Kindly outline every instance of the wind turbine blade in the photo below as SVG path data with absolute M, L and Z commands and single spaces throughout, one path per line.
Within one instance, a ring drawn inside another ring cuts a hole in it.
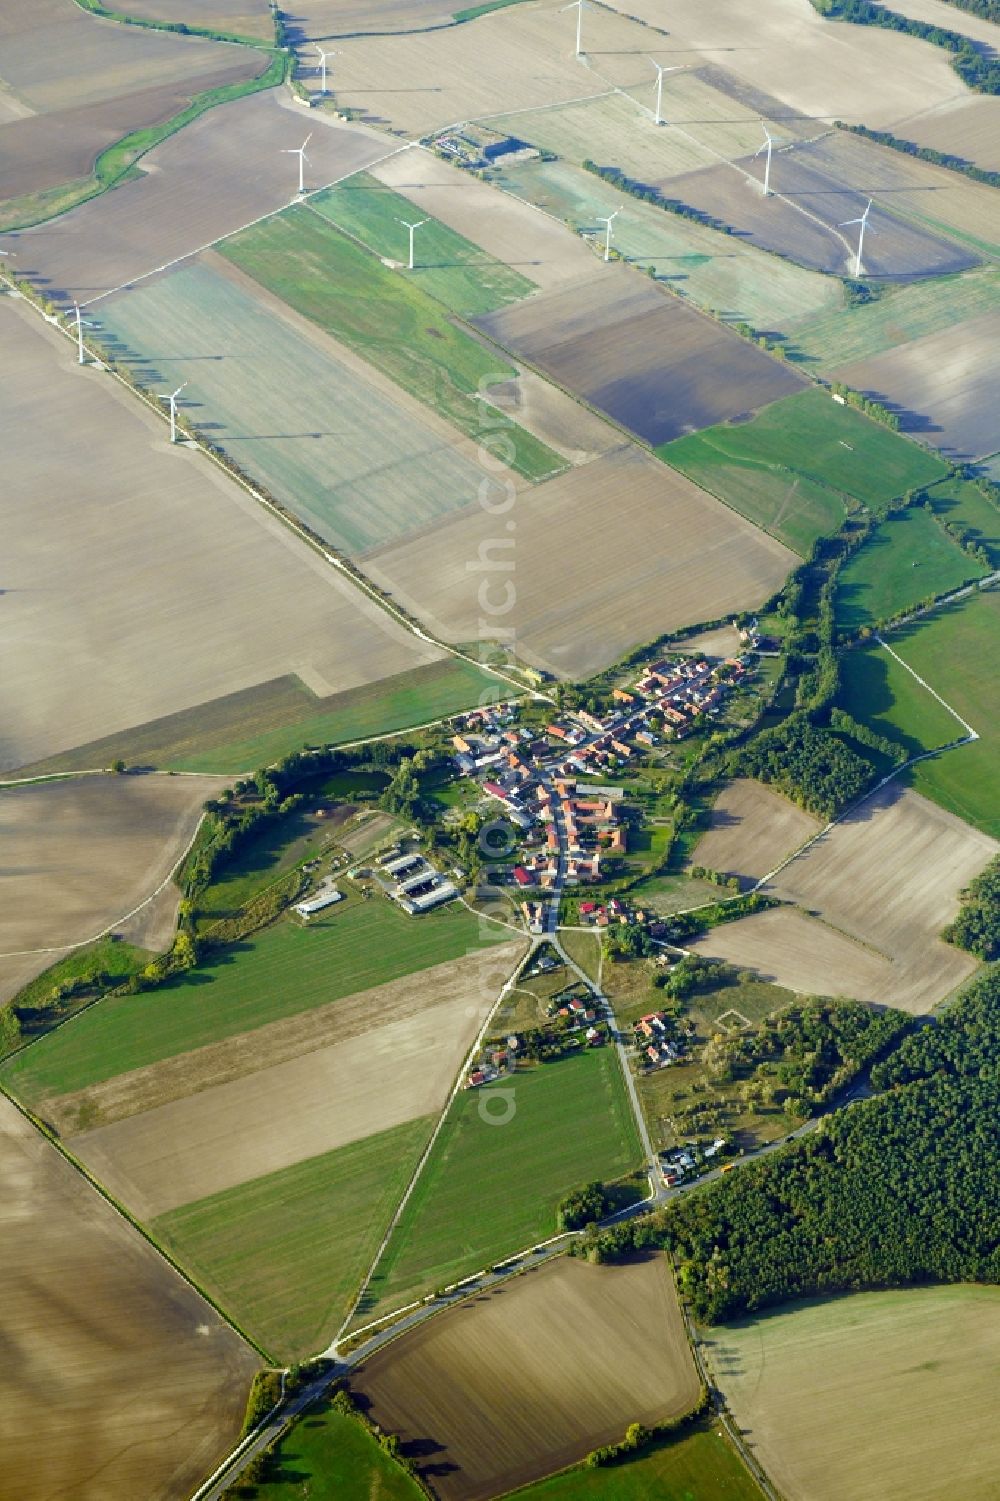
M 855 224 L 859 224 L 863 222 L 863 218 L 857 218 L 847 221 L 840 221 L 837 227 L 848 227 Z
M 311 139 L 313 132 L 310 132 L 307 136 L 300 149 L 304 152 L 306 147 Z

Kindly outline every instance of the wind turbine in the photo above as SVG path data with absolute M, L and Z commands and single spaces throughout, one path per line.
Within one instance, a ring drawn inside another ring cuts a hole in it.
M 570 3 L 562 7 L 563 12 L 573 9 L 577 9 L 578 14 L 577 18 L 576 45 L 575 51 L 578 58 L 582 55 L 582 25 L 583 13 L 585 6 L 585 0 L 570 0 Z
M 187 382 L 185 382 L 171 394 L 160 393 L 159 399 L 169 401 L 170 431 L 170 440 L 172 444 L 177 442 L 176 409 L 177 398 L 182 390 L 186 387 Z
M 82 319 L 81 309 L 79 305 L 74 303 L 73 312 L 67 312 L 64 316 L 74 319 L 78 346 L 78 364 L 82 365 L 86 364 L 83 338 L 83 328 L 96 326 L 94 324 Z
M 304 194 L 304 164 L 308 159 L 305 154 L 305 149 L 311 139 L 312 132 L 310 132 L 303 144 L 300 148 L 284 148 L 281 154 L 294 154 L 298 156 L 299 160 L 299 179 L 298 192 L 300 196 Z
M 408 269 L 412 271 L 414 268 L 414 239 L 416 229 L 425 224 L 428 220 L 417 221 L 413 223 L 399 219 L 398 222 L 409 230 L 409 248 Z
M 666 66 L 659 64 L 654 58 L 648 58 L 657 71 L 657 81 L 656 102 L 654 123 L 658 126 L 665 123 L 662 118 L 662 87 L 664 74 L 669 72 L 682 70 L 681 65 Z
M 598 220 L 606 224 L 606 232 L 604 256 L 603 258 L 606 263 L 610 260 L 610 250 L 612 235 L 612 227 L 613 221 L 622 210 L 621 207 L 608 216 L 597 216 Z
M 339 55 L 338 51 L 325 52 L 317 45 L 315 49 L 320 59 L 321 77 L 321 93 L 325 95 L 327 92 L 327 58 Z
M 769 184 L 773 143 L 773 139 L 762 119 L 761 124 L 765 137 L 765 141 L 754 155 L 754 161 L 766 150 L 765 176 L 763 184 L 763 196 L 770 196 L 771 192 Z
M 858 247 L 855 259 L 854 276 L 858 278 L 864 274 L 862 258 L 864 237 L 869 213 L 872 207 L 873 200 L 869 199 L 867 206 L 862 216 L 848 221 L 841 221 L 839 227 L 846 227 L 856 224 L 860 226 Z

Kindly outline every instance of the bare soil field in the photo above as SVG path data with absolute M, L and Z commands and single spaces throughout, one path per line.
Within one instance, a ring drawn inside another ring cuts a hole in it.
M 891 9 L 909 18 L 961 34 L 980 44 L 983 49 L 994 51 L 1000 49 L 1000 25 L 970 13 L 944 0 L 896 0 L 892 0 Z M 875 0 L 882 5 L 886 0 Z
M 251 1376 L 261 1360 L 172 1268 L 5 1099 L 0 1099 L 0 1226 L 6 1293 L 0 1323 L 7 1355 L 0 1391 L 5 1416 L 4 1491 L 19 1501 L 48 1501 L 58 1495 L 79 1501 L 173 1501 L 189 1494 L 238 1438 Z
M 974 94 L 916 114 L 900 121 L 894 127 L 894 133 L 902 138 L 973 162 L 987 170 L 1000 170 L 1000 100 L 994 96 Z
M 270 90 L 213 108 L 153 150 L 140 163 L 141 176 L 43 226 L 3 236 L 3 247 L 17 252 L 17 270 L 48 294 L 88 302 L 186 256 L 291 202 L 297 185 L 297 163 L 283 151 L 300 146 L 311 130 L 307 186 L 318 188 L 364 168 L 394 149 L 393 144 L 362 127 L 336 123 L 293 107 L 284 91 Z
M 692 862 L 723 873 L 739 875 L 745 884 L 761 879 L 783 859 L 821 829 L 821 822 L 778 793 L 757 781 L 741 778 L 727 784 L 712 808 L 708 830 L 699 841 L 692 855 Z
M 858 997 L 887 1002 L 917 1014 L 930 1009 L 970 973 L 976 964 L 969 955 L 942 942 L 937 936 L 958 910 L 958 894 L 1000 848 L 997 842 L 914 792 L 891 783 L 874 794 L 777 875 L 769 891 L 819 913 L 826 922 L 886 955 L 893 966 L 880 993 Z
M 662 1256 L 618 1266 L 594 1267 L 582 1261 L 562 1259 L 458 1306 L 404 1336 L 357 1369 L 351 1384 L 370 1401 L 372 1418 L 415 1448 L 420 1473 L 441 1501 L 482 1501 L 573 1463 L 595 1446 L 621 1439 L 629 1422 L 655 1423 L 689 1410 L 700 1391 L 669 1268 Z
M 199 429 L 323 538 L 351 554 L 386 543 L 475 500 L 482 478 L 477 445 L 304 317 L 264 290 L 215 252 L 107 300 L 101 310 L 103 344 L 148 386 L 168 390 L 188 382 L 183 401 Z
M 274 40 L 275 32 L 268 0 L 128 0 L 127 14 L 149 19 L 181 22 L 215 29 L 270 42 Z
M 970 322 L 957 323 L 939 333 L 901 345 L 898 349 L 843 367 L 836 378 L 899 411 L 902 430 L 920 438 L 955 463 L 964 463 L 993 453 L 999 438 L 996 392 L 1000 383 L 1000 310 Z
M 117 1113 L 139 1100 L 146 1104 L 179 1086 L 187 1062 L 186 1095 L 72 1137 L 73 1150 L 111 1191 L 144 1220 L 444 1108 L 466 1050 L 495 1001 L 495 989 L 476 984 L 478 957 L 429 969 L 288 1022 L 274 1023 L 254 1033 L 137 1071 L 86 1091 L 73 1104 L 84 1121 L 93 1111 Z M 504 946 L 511 970 L 523 945 Z M 501 963 L 500 953 L 490 950 L 491 962 Z
M 446 639 L 465 642 L 501 628 L 514 630 L 517 651 L 536 664 L 563 677 L 586 677 L 610 664 L 630 648 L 696 620 L 716 618 L 763 602 L 795 565 L 795 554 L 679 475 L 628 445 L 518 496 L 502 519 L 478 507 L 402 545 L 368 554 L 363 565 L 372 578 L 424 618 Z M 503 565 L 503 571 L 483 570 L 483 561 Z
M 956 273 L 979 263 L 975 251 L 889 212 L 897 204 L 901 211 L 918 198 L 925 211 L 945 213 L 948 200 L 934 197 L 935 183 L 906 192 L 898 172 L 884 168 L 885 151 L 846 135 L 834 139 L 795 145 L 774 156 L 771 177 L 773 196 L 764 198 L 757 183 L 757 169 L 749 157 L 734 167 L 719 165 L 675 179 L 670 190 L 685 203 L 728 224 L 760 249 L 781 252 L 803 267 L 840 275 L 853 274 L 857 229 L 839 227 L 862 214 L 870 197 L 874 199 L 865 243 L 864 266 L 869 275 L 898 278 Z M 987 188 L 980 188 L 991 219 L 995 210 Z M 946 176 L 964 187 L 963 179 L 952 173 Z M 967 196 L 956 186 L 955 197 Z
M 784 101 L 793 118 L 805 116 L 822 121 L 838 119 L 889 129 L 896 120 L 954 99 L 970 97 L 970 92 L 951 68 L 948 53 L 934 44 L 882 29 L 832 22 L 819 15 L 807 0 L 771 0 L 766 8 L 746 8 L 735 0 L 708 6 L 701 0 L 675 0 L 669 14 L 669 47 L 678 63 L 688 62 L 691 49 L 756 90 Z M 660 28 L 665 22 L 661 0 L 614 0 L 615 8 Z
M 901 1005 L 895 995 L 888 995 L 893 970 L 888 958 L 816 918 L 784 906 L 722 924 L 689 946 L 703 957 L 722 961 L 740 969 L 755 970 L 760 979 L 806 995 L 834 995 Z
M 146 902 L 167 879 L 195 832 L 205 799 L 214 796 L 224 784 L 219 778 L 127 774 L 83 777 L 0 789 L 0 835 L 4 849 L 4 864 L 0 874 L 0 961 L 17 957 L 28 962 L 11 970 L 23 983 L 52 964 L 59 955 L 50 950 L 87 942 L 129 914 L 139 903 L 148 902 L 129 924 L 129 941 L 151 950 L 167 947 L 176 921 L 180 891 L 169 882 L 158 899 Z M 15 993 L 6 989 L 0 965 L 0 1001 Z
M 473 321 L 489 335 L 653 446 L 733 417 L 747 414 L 801 387 L 803 378 L 744 340 L 622 267 L 603 266 L 588 284 L 544 295 Z
M 501 261 L 513 267 L 546 291 L 594 276 L 594 259 L 588 247 L 547 215 L 477 179 L 420 147 L 388 157 L 374 168 L 371 175 L 412 201 L 421 215 L 431 215 Z
M 440 653 L 404 632 L 200 456 L 167 442 L 163 424 L 106 374 L 77 366 L 72 345 L 13 299 L 0 300 L 2 402 L 10 418 L 2 508 L 7 560 L 4 605 L 7 621 L 0 657 L 0 769 L 13 768 L 292 671 L 333 693 L 439 658 Z M 38 548 L 40 516 L 50 543 Z
M 621 432 L 569 395 L 529 369 L 522 369 L 513 379 L 488 388 L 486 398 L 501 413 L 529 431 L 575 465 L 588 463 L 622 446 Z
M 545 0 L 540 4 L 517 4 L 456 27 L 400 35 L 384 34 L 343 38 L 332 85 L 338 105 L 361 111 L 366 123 L 386 125 L 407 136 L 420 137 L 460 122 L 546 106 L 607 92 L 612 88 L 648 81 L 652 71 L 646 54 L 664 38 L 602 6 L 593 8 L 588 18 L 586 44 L 590 67 L 574 57 L 575 17 L 562 13 L 556 0 Z M 430 86 L 414 87 L 413 79 L 434 80 Z
M 68 0 L 33 0 L 29 6 L 9 5 L 0 19 L 0 76 L 8 98 L 19 103 L 19 117 L 0 123 L 0 199 L 87 175 L 99 150 L 131 130 L 159 123 L 182 109 L 194 93 L 250 78 L 264 69 L 266 57 L 211 41 L 122 26 L 90 15 Z
M 743 644 L 738 630 L 731 626 L 723 626 L 679 639 L 675 645 L 675 649 L 683 654 L 721 658 L 733 656 L 740 650 Z
M 994 1287 L 959 1285 L 865 1293 L 798 1304 L 781 1311 L 710 1332 L 706 1353 L 736 1420 L 760 1463 L 788 1501 L 943 1501 L 993 1501 L 1000 1462 L 1000 1431 L 992 1419 L 1000 1366 L 1000 1290 Z

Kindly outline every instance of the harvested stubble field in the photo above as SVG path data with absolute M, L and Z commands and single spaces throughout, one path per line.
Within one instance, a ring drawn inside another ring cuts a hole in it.
M 320 116 L 306 123 L 281 90 L 271 90 L 213 108 L 142 158 L 139 176 L 49 224 L 3 238 L 4 249 L 17 251 L 17 272 L 36 281 L 42 291 L 86 302 L 129 284 L 288 204 L 297 183 L 295 161 L 282 152 L 300 145 L 311 127 L 309 187 L 319 187 L 365 168 L 395 148 L 383 137 L 360 126 L 337 124 Z
M 402 629 L 198 454 L 167 443 L 162 423 L 106 374 L 78 368 L 72 346 L 16 301 L 1 301 L 3 404 L 10 420 L 2 510 L 7 559 L 1 706 L 6 732 L 0 750 L 0 768 L 15 768 L 295 670 L 322 693 L 334 693 L 430 662 L 441 654 Z M 38 526 L 43 514 L 49 546 L 38 549 Z
M 937 449 L 954 463 L 966 463 L 994 452 L 1000 430 L 997 419 L 996 393 L 1000 382 L 1000 308 L 970 322 L 961 323 L 866 360 L 845 367 L 836 373 L 839 380 L 899 412 L 902 429 Z
M 406 31 L 426 26 L 448 23 L 456 6 L 448 0 L 380 0 L 376 6 L 369 0 L 301 0 L 294 8 L 294 13 L 285 17 L 286 34 L 297 45 L 312 39 L 321 40 L 374 32 Z
M 961 1285 L 865 1293 L 814 1301 L 714 1331 L 704 1343 L 719 1384 L 754 1453 L 787 1501 L 907 1501 L 918 1494 L 922 1501 L 992 1501 L 1000 1461 L 1000 1434 L 992 1419 L 994 1395 L 1000 1375 L 1000 1289 Z
M 519 651 L 539 665 L 562 676 L 581 678 L 603 669 L 629 649 L 698 618 L 712 619 L 763 603 L 795 565 L 795 555 L 677 474 L 634 448 L 626 446 L 517 497 L 506 518 L 516 526 L 512 547 L 497 543 L 498 520 L 479 508 L 402 545 L 368 555 L 364 567 L 375 581 L 428 621 L 445 639 L 468 640 L 477 634 L 485 610 L 479 594 L 484 578 L 490 581 L 483 598 L 496 606 L 509 598 L 507 579 L 517 585 L 513 604 L 498 618 L 501 625 L 514 628 Z M 511 564 L 495 578 L 467 566 L 483 557 Z
M 412 919 L 386 900 L 377 899 L 331 910 L 334 916 L 313 918 L 306 929 L 290 918 L 264 929 L 162 989 L 103 1001 L 6 1063 L 2 1076 L 12 1090 L 27 1101 L 81 1090 L 117 1076 L 240 1035 L 286 1017 L 304 1017 L 318 1007 L 475 950 L 480 923 L 474 915 L 458 907 Z M 495 991 L 507 976 L 501 972 Z
M 737 874 L 746 883 L 761 879 L 782 860 L 819 832 L 821 822 L 777 792 L 757 781 L 741 778 L 725 786 L 711 809 L 708 830 L 702 836 L 692 854 L 692 863 L 726 874 Z
M 958 99 L 968 99 L 971 93 L 952 70 L 948 53 L 933 44 L 877 28 L 834 23 L 821 17 L 807 0 L 770 0 L 766 8 L 746 9 L 736 5 L 708 6 L 701 0 L 676 0 L 669 13 L 670 46 L 682 63 L 692 49 L 755 91 L 763 91 L 785 102 L 794 124 L 803 115 L 826 122 L 838 118 L 879 128 L 891 127 L 895 120 Z M 658 27 L 663 25 L 662 0 L 614 0 L 614 7 Z
M 499 444 L 480 412 L 477 397 L 491 384 L 510 377 L 513 371 L 500 353 L 486 347 L 449 316 L 447 309 L 407 278 L 407 272 L 388 268 L 381 259 L 338 231 L 323 215 L 303 204 L 248 229 L 218 245 L 221 253 L 249 276 L 348 347 L 459 430 L 488 448 Z M 564 468 L 562 460 L 526 432 L 509 423 L 499 452 L 515 470 L 534 481 Z
M 889 961 L 889 969 L 874 993 L 859 993 L 843 982 L 840 989 L 861 999 L 887 1003 L 917 1014 L 930 1010 L 974 970 L 975 960 L 937 937 L 958 911 L 959 893 L 997 851 L 997 842 L 914 792 L 891 783 L 875 793 L 781 871 L 765 890 L 817 914 L 837 931 Z M 774 959 L 778 980 L 782 980 L 780 960 Z
M 334 86 L 337 105 L 359 111 L 368 123 L 387 125 L 406 137 L 421 137 L 459 122 L 547 106 L 608 92 L 611 85 L 647 81 L 651 72 L 646 53 L 663 38 L 603 6 L 592 10 L 587 45 L 591 68 L 584 67 L 573 55 L 573 18 L 562 15 L 556 0 L 546 0 L 540 5 L 513 5 L 463 25 L 408 35 L 385 34 L 342 38 Z M 414 78 L 435 80 L 431 87 L 413 88 Z
M 187 382 L 182 409 L 198 430 L 326 540 L 351 554 L 391 542 L 476 499 L 483 475 L 472 444 L 336 343 L 309 322 L 264 293 L 219 255 L 212 254 L 113 298 L 101 307 L 102 344 L 149 389 L 169 389 Z
M 985 170 L 1000 170 L 1000 101 L 995 97 L 976 94 L 964 97 L 898 121 L 894 127 L 894 134 L 916 143 L 973 162 Z
M 275 29 L 268 0 L 128 0 L 127 14 L 151 20 L 163 20 L 214 29 L 232 34 L 270 42 L 275 39 Z
M 302 1018 L 287 1019 L 116 1078 L 72 1098 L 43 1102 L 44 1117 L 61 1120 L 74 1113 L 79 1123 L 112 1120 L 73 1137 L 73 1150 L 111 1191 L 144 1221 L 286 1167 L 443 1109 L 465 1054 L 494 1003 L 496 990 L 481 983 L 479 959 L 473 955 L 315 1009 Z M 510 972 L 524 948 L 515 942 L 492 951 L 492 962 Z
M 771 177 L 772 196 L 764 199 L 757 181 L 755 164 L 748 157 L 734 167 L 718 165 L 672 179 L 669 190 L 688 205 L 733 227 L 737 234 L 763 250 L 779 253 L 805 268 L 840 276 L 853 275 L 857 231 L 838 227 L 864 213 L 869 197 L 879 194 L 880 171 L 865 173 L 861 180 L 873 184 L 866 192 L 857 186 L 858 164 L 839 163 L 831 147 L 859 144 L 856 137 L 839 136 L 830 141 L 809 142 L 782 149 L 774 158 Z M 874 198 L 865 245 L 864 268 L 870 277 L 899 278 L 953 274 L 979 264 L 977 252 L 889 211 L 898 205 L 891 188 Z
M 334 1336 L 349 1309 L 431 1132 L 433 1119 L 411 1121 L 185 1206 L 157 1220 L 152 1227 L 158 1239 L 218 1302 L 277 1360 L 290 1361 L 314 1355 Z
M 260 1359 L 219 1316 L 19 1113 L 6 1099 L 0 1101 L 0 1194 L 5 1283 L 4 1334 L 7 1354 L 2 1385 L 4 1420 L 4 1490 L 18 1501 L 49 1501 L 52 1496 L 73 1496 L 75 1501 L 168 1501 L 189 1494 L 238 1438 L 248 1387 Z
M 32 0 L 30 5 L 8 5 L 0 19 L 0 94 L 5 106 L 0 116 L 3 167 L 0 171 L 0 200 L 87 176 L 99 151 L 131 130 L 161 123 L 182 109 L 195 93 L 254 77 L 267 61 L 258 54 L 210 41 L 119 25 L 96 18 L 68 0 Z
M 570 1189 L 597 1178 L 611 1182 L 633 1170 L 642 1156 L 617 1054 L 608 1048 L 573 1053 L 560 1060 L 524 1068 L 487 1087 L 461 1092 L 451 1104 L 442 1129 L 358 1308 L 355 1325 L 476 1271 L 556 1233 L 556 1206 Z
M 746 415 L 802 387 L 802 376 L 622 266 L 602 266 L 588 284 L 539 297 L 473 321 L 492 338 L 538 367 L 551 378 L 651 444 L 659 444 L 738 415 Z
M 420 221 L 419 241 L 415 241 L 415 265 L 409 279 L 452 310 L 464 316 L 484 313 L 523 299 L 535 290 L 533 282 L 433 217 Z M 367 173 L 361 173 L 311 198 L 312 207 L 342 230 L 350 234 L 381 257 L 405 265 L 408 257 L 408 232 L 405 221 L 411 220 L 413 203 Z
M 432 215 L 459 235 L 547 291 L 577 280 L 591 278 L 594 270 L 593 253 L 578 237 L 567 235 L 563 227 L 530 206 L 463 171 L 425 149 L 413 149 L 390 156 L 371 169 L 372 177 L 401 194 L 418 211 L 417 217 Z
M 651 1425 L 685 1413 L 698 1400 L 699 1388 L 669 1267 L 663 1257 L 652 1256 L 623 1266 L 600 1267 L 564 1258 L 459 1305 L 392 1344 L 359 1367 L 351 1384 L 369 1403 L 372 1418 L 422 1455 L 418 1471 L 441 1501 L 482 1501 L 580 1460 L 593 1447 L 620 1440 L 631 1421 Z
M 796 359 L 828 374 L 851 363 L 872 358 L 882 353 L 962 323 L 967 327 L 976 319 L 994 312 L 1000 304 L 1000 271 L 994 266 L 985 266 L 951 277 L 884 286 L 876 299 L 850 308 L 838 298 L 835 307 L 790 326 L 789 342 Z
M 0 876 L 0 960 L 16 955 L 24 962 L 9 971 L 15 990 L 56 961 L 58 949 L 88 942 L 112 923 L 121 932 L 120 920 L 157 891 L 183 853 L 196 828 L 205 798 L 215 796 L 223 784 L 217 778 L 100 775 L 0 789 L 0 834 L 4 848 L 4 866 Z M 170 945 L 180 892 L 170 883 L 127 924 L 128 940 L 151 951 Z M 15 993 L 0 980 L 0 1001 Z
M 838 575 L 835 594 L 835 612 L 838 625 L 851 630 L 886 620 L 932 596 L 947 594 L 968 582 L 984 576 L 986 567 L 963 551 L 922 507 L 911 507 L 882 521 L 871 537 L 852 555 Z
M 843 520 L 845 496 L 881 512 L 890 500 L 945 477 L 942 461 L 848 407 L 834 403 L 826 392 L 814 389 L 768 407 L 748 422 L 720 425 L 661 447 L 660 457 L 721 497 L 747 518 L 775 533 L 806 556 L 815 538 L 835 530 Z
M 698 955 L 756 972 L 760 979 L 806 995 L 836 995 L 903 1005 L 891 989 L 892 969 L 887 957 L 813 917 L 784 906 L 720 925 L 689 945 Z
M 1000 723 L 1000 691 L 997 673 L 990 668 L 1000 653 L 1000 592 L 982 593 L 940 611 L 892 635 L 889 642 L 902 659 L 943 697 L 978 732 L 979 739 L 915 767 L 909 774 L 915 787 L 940 805 L 995 837 L 1000 837 L 1000 758 L 998 754 L 998 727 Z
M 651 271 L 675 293 L 723 319 L 742 320 L 759 330 L 797 328 L 800 319 L 820 319 L 826 310 L 843 311 L 842 291 L 833 280 L 810 272 L 782 258 L 767 255 L 741 240 L 637 200 L 622 200 L 621 192 L 591 173 L 562 161 L 537 161 L 506 168 L 499 178 L 504 188 L 598 240 L 604 231 L 597 217 L 622 209 L 614 224 L 614 246 L 625 259 Z

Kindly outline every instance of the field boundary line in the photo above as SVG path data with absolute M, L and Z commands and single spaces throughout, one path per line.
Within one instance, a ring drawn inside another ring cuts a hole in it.
M 885 641 L 881 635 L 877 635 L 876 639 L 895 661 L 900 665 L 956 719 L 966 731 L 969 740 L 975 741 L 980 739 L 979 733 L 922 677 Z

